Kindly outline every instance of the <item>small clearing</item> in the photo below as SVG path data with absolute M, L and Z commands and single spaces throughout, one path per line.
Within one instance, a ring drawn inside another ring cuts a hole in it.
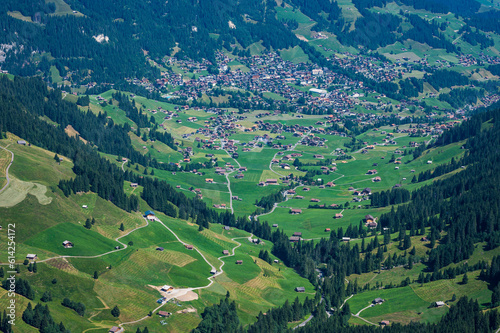
M 52 202 L 52 198 L 46 196 L 47 186 L 36 183 L 30 182 L 26 182 L 13 178 L 11 181 L 10 186 L 5 189 L 0 195 L 0 207 L 8 208 L 16 205 L 24 200 L 28 194 L 34 195 L 38 200 L 39 203 L 43 205 L 47 205 Z

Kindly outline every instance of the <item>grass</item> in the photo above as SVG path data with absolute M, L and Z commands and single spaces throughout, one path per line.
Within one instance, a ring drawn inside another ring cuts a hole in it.
M 82 226 L 71 223 L 62 223 L 45 230 L 30 238 L 26 242 L 26 244 L 31 246 L 40 248 L 55 253 L 62 255 L 70 255 L 74 256 L 79 255 L 92 256 L 111 251 L 119 244 L 106 238 L 94 231 L 86 229 Z M 72 248 L 64 248 L 61 243 L 66 240 L 70 240 L 75 246 Z

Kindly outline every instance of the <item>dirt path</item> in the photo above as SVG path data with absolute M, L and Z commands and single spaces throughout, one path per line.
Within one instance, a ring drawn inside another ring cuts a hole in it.
M 149 225 L 149 221 L 146 220 L 146 225 L 140 226 L 136 228 L 135 228 L 123 235 L 117 238 L 115 238 L 115 241 L 119 243 L 124 247 L 122 248 L 113 250 L 108 252 L 93 256 L 74 256 L 68 255 L 58 256 L 36 261 L 38 263 L 42 263 L 50 261 L 55 259 L 70 258 L 81 258 L 88 259 L 97 258 L 113 253 L 125 250 L 129 246 L 126 244 L 118 240 L 126 236 L 139 229 L 147 227 Z M 0 263 L 0 266 L 5 265 L 10 265 L 7 263 Z
M 202 257 L 213 270 L 216 270 L 216 273 L 208 277 L 209 283 L 208 285 L 200 287 L 179 289 L 178 292 L 172 295 L 168 298 L 160 305 L 153 310 L 152 311 L 153 314 L 157 311 L 167 303 L 167 301 L 180 295 L 177 294 L 185 293 L 183 295 L 190 291 L 198 290 L 208 288 L 214 283 L 214 279 L 218 276 L 224 272 L 222 268 L 226 263 L 220 259 L 227 257 L 235 256 L 235 250 L 242 245 L 236 239 L 244 238 L 248 239 L 248 237 L 238 237 L 230 239 L 238 244 L 232 250 L 232 254 L 227 255 L 216 258 L 222 263 L 218 270 L 213 266 L 199 250 L 195 246 L 194 248 Z M 164 224 L 161 220 L 157 219 L 157 221 L 170 231 L 174 236 L 177 240 L 183 244 L 187 244 L 180 239 L 169 227 Z M 122 323 L 117 326 L 122 327 L 125 325 L 134 324 L 151 317 L 146 316 L 137 320 L 129 322 Z M 253 233 L 249 236 L 252 237 Z
M 9 169 L 12 164 L 14 160 L 14 153 L 7 149 L 6 149 L 10 144 L 5 147 L 5 148 L 0 146 L 1 149 L 5 150 L 11 154 L 11 160 L 6 169 L 6 177 L 7 183 L 1 190 L 0 188 L 0 193 L 9 186 L 10 182 L 9 173 L 8 174 Z
M 124 160 L 121 166 L 123 172 L 125 172 L 124 167 L 125 163 L 129 162 L 127 161 L 129 160 Z

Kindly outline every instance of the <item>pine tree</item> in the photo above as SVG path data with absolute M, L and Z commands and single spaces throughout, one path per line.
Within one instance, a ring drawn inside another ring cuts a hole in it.
M 124 225 L 122 222 L 119 228 L 120 231 L 124 231 L 125 230 Z
M 115 317 L 119 317 L 120 315 L 120 311 L 118 307 L 119 306 L 114 305 L 116 306 L 111 310 L 111 314 Z
M 463 286 L 464 285 L 468 283 L 468 279 L 467 272 L 466 272 L 463 277 L 462 282 Z
M 94 271 L 93 279 L 94 277 L 94 279 L 98 279 L 98 272 L 96 271 Z

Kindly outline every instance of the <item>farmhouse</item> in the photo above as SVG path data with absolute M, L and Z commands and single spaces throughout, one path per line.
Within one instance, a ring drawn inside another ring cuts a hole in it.
M 66 240 L 61 244 L 66 248 L 72 248 L 74 246 L 73 243 L 67 240 Z
M 305 287 L 296 287 L 295 290 L 297 292 L 305 292 Z
M 214 182 L 213 179 L 209 178 L 205 179 L 205 182 L 208 183 L 213 183 Z
M 325 232 L 329 232 L 332 230 L 329 228 L 325 228 Z
M 131 183 L 130 186 L 131 187 L 135 188 L 138 187 L 138 183 Z
M 145 216 L 147 220 L 152 221 L 150 220 L 154 220 L 156 219 L 155 214 L 155 213 L 150 210 L 146 211 L 144 216 Z
M 162 252 L 160 251 L 164 251 L 164 248 L 162 247 L 157 247 L 156 250 Z
M 278 224 L 273 224 L 272 227 L 278 227 Z
M 309 201 L 312 202 L 320 202 L 320 200 L 315 198 L 313 198 Z
M 339 219 L 343 217 L 344 216 L 340 213 L 336 213 L 334 217 L 335 219 Z
M 372 179 L 373 182 L 377 182 L 381 181 L 381 177 L 379 176 L 377 176 L 373 178 Z
M 273 185 L 277 185 L 278 183 L 277 179 L 266 179 L 266 184 Z
M 229 255 L 229 251 L 227 250 L 223 250 L 222 254 L 223 253 L 225 255 Z
M 243 264 L 243 260 L 237 260 L 236 263 L 238 265 L 242 265 Z
M 189 250 L 193 250 L 194 246 L 193 248 L 193 245 L 191 245 L 185 244 L 185 248 Z
M 168 285 L 165 285 L 161 287 L 161 291 L 166 292 L 172 291 L 174 289 L 173 287 Z
M 381 298 L 377 298 L 373 300 L 372 303 L 376 305 L 381 304 L 384 302 L 385 302 L 385 300 Z
M 377 170 L 373 169 L 372 170 L 368 170 L 366 174 L 368 175 L 372 175 L 377 173 Z
M 301 214 L 302 212 L 302 210 L 300 209 L 291 209 L 290 212 L 293 216 L 294 215 Z
M 24 140 L 19 140 L 18 139 L 17 144 L 23 145 L 26 145 L 26 141 Z
M 441 307 L 445 305 L 446 304 L 442 301 L 436 301 L 434 304 L 435 307 Z
M 365 222 L 368 223 L 375 221 L 375 218 L 371 215 L 367 214 L 369 215 L 365 215 Z
M 35 254 L 28 254 L 26 257 L 26 259 L 31 260 L 35 260 L 37 259 L 37 255 Z
M 300 241 L 300 237 L 298 236 L 290 236 L 289 239 L 290 242 L 296 242 Z
M 124 332 L 124 329 L 120 327 L 114 326 L 107 332 L 112 333 L 120 333 Z
M 168 317 L 172 314 L 171 313 L 164 311 L 159 311 L 158 314 L 160 317 Z
M 386 326 L 390 324 L 390 322 L 386 320 L 382 320 L 379 324 L 381 325 L 379 326 Z
M 350 240 L 350 237 L 342 237 L 342 241 L 347 242 L 351 241 Z

